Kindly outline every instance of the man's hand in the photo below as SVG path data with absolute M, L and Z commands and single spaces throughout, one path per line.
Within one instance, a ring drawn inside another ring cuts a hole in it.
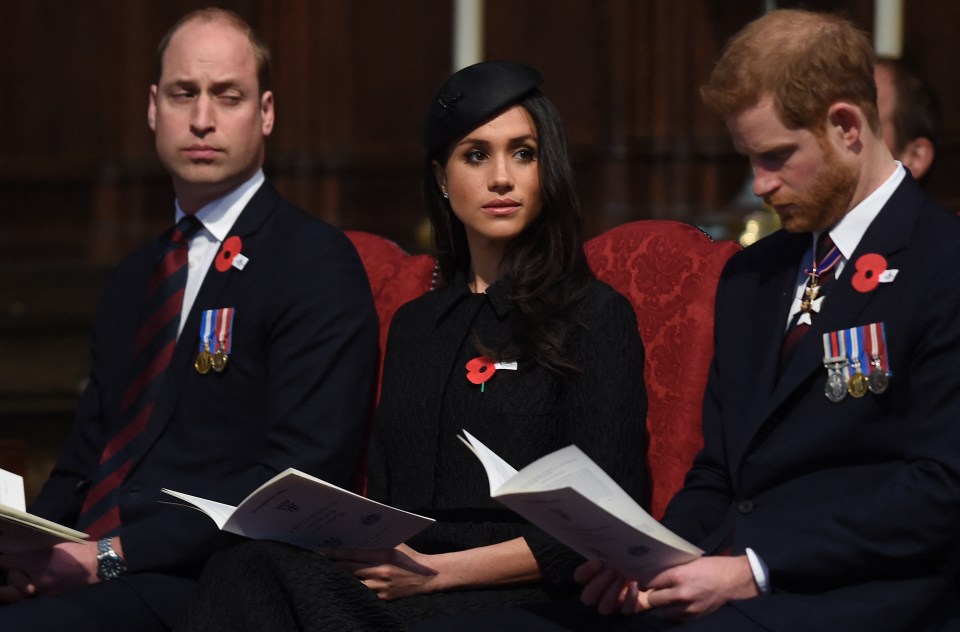
M 575 579 L 584 586 L 580 599 L 587 605 L 596 607 L 600 614 L 607 615 L 616 612 L 632 614 L 655 608 L 667 617 L 680 620 L 695 618 L 716 610 L 728 601 L 756 597 L 759 593 L 746 556 L 728 557 L 705 557 L 665 570 L 649 581 L 644 590 L 634 582 L 626 582 L 614 571 L 598 562 L 587 562 L 577 569 Z
M 438 571 L 427 564 L 430 556 L 417 552 L 406 545 L 402 544 L 393 549 L 373 550 L 340 550 L 328 552 L 327 557 L 336 562 L 342 568 L 352 574 L 384 600 L 389 600 L 434 592 L 440 588 L 437 584 Z
M 33 552 L 0 554 L 0 570 L 7 570 L 7 584 L 0 587 L 0 602 L 13 603 L 33 596 L 58 594 L 97 582 L 97 541 L 79 543 L 60 543 L 51 548 Z

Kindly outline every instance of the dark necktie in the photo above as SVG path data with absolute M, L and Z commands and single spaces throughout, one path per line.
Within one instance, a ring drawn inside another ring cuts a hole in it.
M 818 238 L 814 258 L 815 263 L 811 269 L 807 271 L 808 278 L 804 292 L 801 309 L 793 318 L 783 340 L 780 355 L 780 364 L 781 368 L 785 365 L 797 343 L 808 331 L 821 306 L 827 291 L 832 283 L 835 268 L 840 258 L 840 254 L 829 235 L 828 231 L 824 231 Z
M 137 448 L 137 440 L 146 428 L 166 369 L 172 357 L 177 337 L 187 276 L 188 240 L 203 224 L 190 214 L 179 220 L 150 277 L 141 312 L 141 317 L 133 352 L 134 361 L 130 373 L 131 379 L 123 394 L 120 405 L 118 430 L 103 449 L 97 470 L 92 478 L 77 525 L 94 539 L 112 535 L 120 525 L 118 491 L 133 464 Z

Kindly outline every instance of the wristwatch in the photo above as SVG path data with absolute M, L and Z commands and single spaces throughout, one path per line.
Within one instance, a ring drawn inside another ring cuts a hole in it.
M 126 572 L 127 567 L 122 557 L 113 549 L 110 538 L 103 538 L 98 541 L 98 555 L 97 553 L 98 564 L 97 575 L 99 579 L 105 581 L 119 578 L 122 574 Z

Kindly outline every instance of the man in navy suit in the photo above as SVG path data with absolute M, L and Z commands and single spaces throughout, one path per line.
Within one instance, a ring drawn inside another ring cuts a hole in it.
M 703 558 L 662 571 L 641 586 L 600 563 L 589 561 L 576 570 L 586 609 L 532 608 L 472 617 L 457 629 L 544 630 L 656 629 L 711 630 L 921 630 L 939 624 L 956 597 L 947 578 L 960 534 L 960 244 L 960 220 L 928 197 L 882 143 L 873 76 L 873 53 L 868 37 L 844 20 L 832 15 L 776 10 L 745 27 L 727 46 L 703 92 L 706 103 L 724 117 L 736 147 L 752 164 L 755 192 L 777 211 L 785 227 L 731 258 L 721 278 L 716 302 L 715 349 L 704 405 L 704 447 L 665 513 L 664 524 L 705 551 Z
M 709 553 L 699 560 L 664 571 L 646 585 L 625 584 L 593 562 L 580 569 L 584 601 L 605 612 L 653 609 L 664 621 L 691 620 L 690 629 L 915 630 L 937 622 L 953 599 L 945 575 L 960 534 L 960 252 L 960 220 L 928 198 L 882 142 L 869 38 L 839 17 L 799 11 L 775 11 L 746 26 L 727 46 L 703 92 L 706 103 L 724 117 L 737 149 L 751 160 L 757 194 L 776 210 L 785 228 L 730 259 L 720 281 L 715 324 L 715 353 L 704 408 L 705 446 L 666 513 L 664 523 Z M 830 237 L 822 255 L 813 253 L 819 237 Z
M 161 162 L 173 177 L 177 220 L 190 215 L 200 221 L 185 247 L 186 282 L 170 334 L 169 363 L 150 384 L 155 391 L 138 424 L 126 425 L 120 412 L 130 401 L 129 383 L 134 378 L 145 328 L 144 303 L 148 281 L 170 244 L 172 231 L 126 258 L 109 279 L 95 321 L 89 385 L 79 405 L 75 425 L 52 474 L 31 510 L 38 515 L 88 531 L 94 539 L 83 544 L 64 543 L 40 552 L 0 555 L 8 580 L 0 599 L 14 603 L 0 608 L 0 630 L 165 630 L 173 626 L 190 596 L 203 563 L 212 552 L 230 541 L 204 513 L 165 503 L 164 487 L 233 505 L 282 469 L 295 467 L 345 487 L 353 477 L 372 400 L 378 324 L 366 276 L 355 250 L 343 233 L 285 202 L 263 177 L 264 144 L 274 125 L 274 99 L 268 88 L 269 53 L 244 21 L 231 12 L 212 9 L 191 13 L 175 25 L 159 45 L 160 77 L 150 90 L 148 116 Z M 117 471 L 102 471 L 121 452 L 125 460 Z

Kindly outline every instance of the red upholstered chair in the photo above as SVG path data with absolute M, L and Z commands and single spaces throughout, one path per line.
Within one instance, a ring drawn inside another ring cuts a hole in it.
M 394 314 L 400 306 L 428 291 L 431 287 L 435 265 L 434 259 L 428 255 L 410 255 L 395 243 L 377 235 L 360 231 L 346 231 L 346 235 L 350 238 L 357 250 L 368 276 L 380 325 L 380 365 L 377 382 L 377 399 L 379 400 L 380 379 L 389 326 Z
M 643 220 L 622 225 L 597 236 L 586 244 L 588 262 L 598 278 L 612 286 L 630 300 L 636 312 L 639 332 L 645 347 L 645 379 L 649 402 L 647 422 L 650 438 L 648 461 L 653 483 L 651 514 L 660 519 L 669 500 L 680 487 L 696 453 L 702 446 L 701 410 L 712 349 L 714 302 L 719 276 L 725 263 L 740 247 L 732 242 L 717 242 L 695 227 L 680 222 L 664 220 Z

